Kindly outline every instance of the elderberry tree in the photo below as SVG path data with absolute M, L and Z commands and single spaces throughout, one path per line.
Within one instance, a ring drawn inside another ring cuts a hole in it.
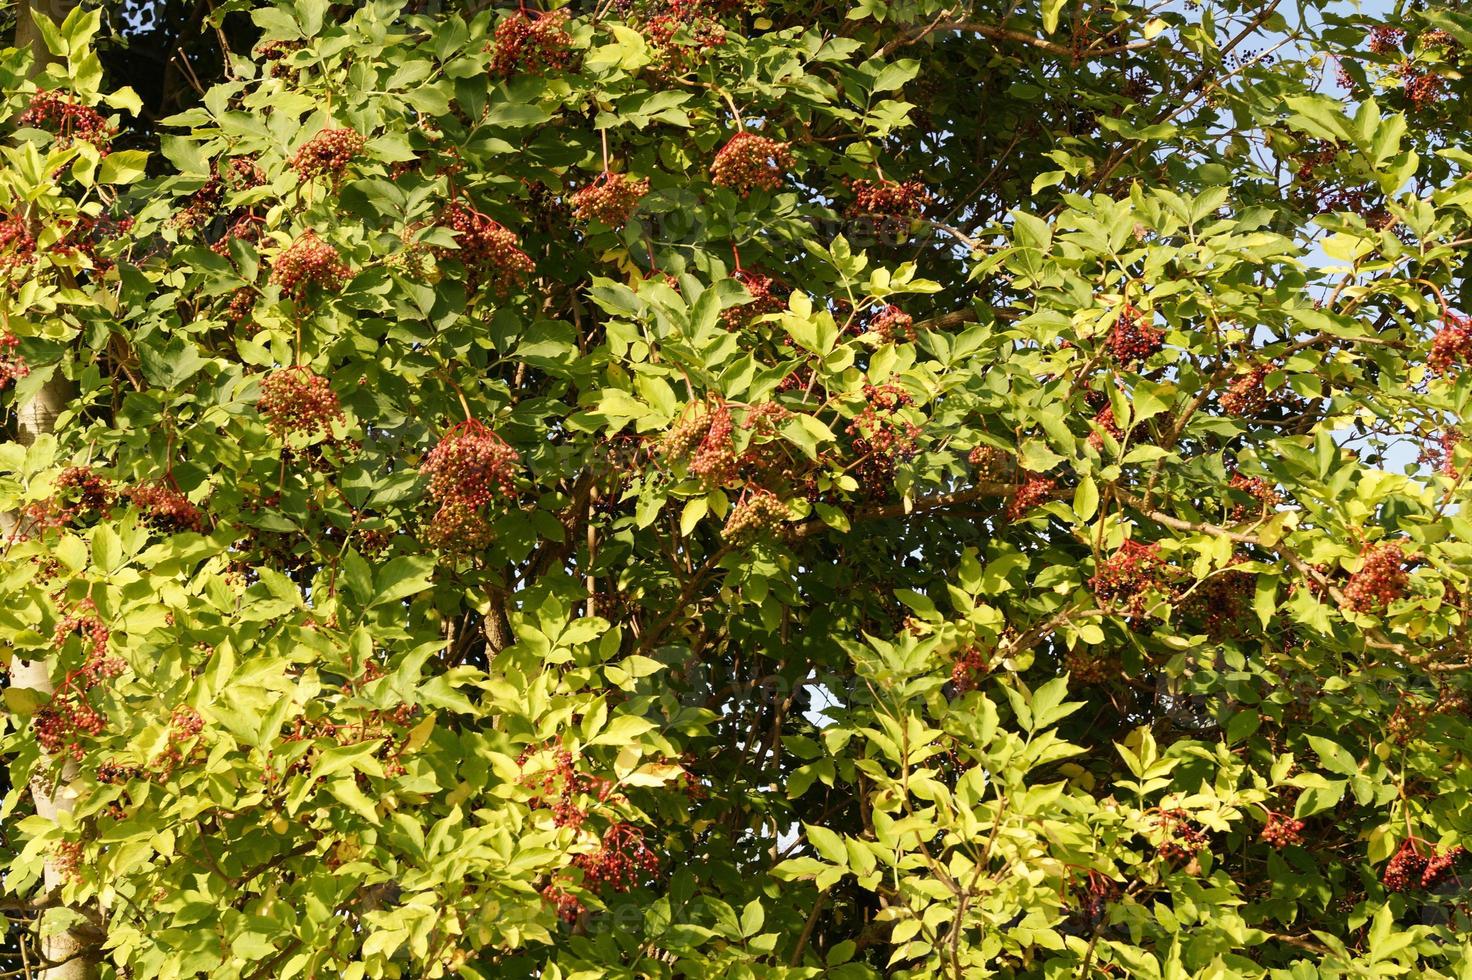
M 20 4 L 21 42 L 0 55 L 0 395 L 9 427 L 0 451 L 4 799 L 0 814 L 0 974 L 45 977 L 393 978 L 472 977 L 1464 977 L 1472 968 L 1466 888 L 1472 527 L 1465 518 L 1472 213 L 1465 111 L 1472 15 L 1424 4 L 1380 20 L 1347 2 L 1130 4 L 623 0 L 559 10 L 452 3 L 232 0 L 198 5 L 179 43 L 194 95 L 157 84 L 125 55 L 131 22 L 84 4 Z

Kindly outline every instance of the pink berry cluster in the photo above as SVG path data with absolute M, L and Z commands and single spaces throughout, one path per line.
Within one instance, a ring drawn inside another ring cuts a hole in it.
M 53 644 L 60 650 L 72 636 L 79 637 L 87 659 L 77 673 L 90 686 L 120 675 L 127 665 L 121 658 L 108 653 L 110 631 L 98 615 L 95 603 L 89 598 L 80 601 L 73 610 L 58 621 L 53 634 Z
M 748 326 L 757 318 L 768 314 L 780 312 L 786 308 L 786 302 L 782 297 L 783 287 L 775 278 L 753 270 L 738 269 L 733 276 L 743 284 L 752 298 L 749 302 L 724 310 L 723 319 L 728 329 L 737 330 Z
M 329 290 L 340 290 L 350 277 L 350 270 L 341 260 L 337 251 L 331 244 L 323 240 L 313 231 L 308 230 L 273 260 L 270 281 L 289 293 L 300 293 L 310 286 L 317 286 Z
M 60 147 L 70 146 L 75 140 L 90 143 L 103 155 L 107 154 L 109 144 L 114 134 L 103 116 L 96 110 L 75 101 L 69 96 L 57 91 L 38 91 L 32 98 L 27 108 L 17 120 L 20 126 L 38 129 L 51 133 Z
M 1354 612 L 1368 612 L 1386 607 L 1405 593 L 1410 577 L 1405 567 L 1408 558 L 1399 543 L 1386 542 L 1368 546 L 1362 556 L 1361 569 L 1353 574 L 1343 590 L 1344 608 Z
M 23 272 L 34 260 L 37 248 L 37 241 L 27 220 L 18 214 L 12 214 L 0 219 L 0 275 L 9 275 L 16 272 Z
M 290 164 L 305 181 L 323 175 L 329 176 L 335 181 L 341 177 L 350 163 L 361 153 L 365 145 L 365 136 L 350 128 L 329 128 L 321 131 L 298 147 L 290 160 Z
M 744 130 L 734 135 L 718 152 L 711 166 L 712 179 L 716 185 L 731 188 L 745 198 L 754 188 L 772 192 L 781 186 L 785 175 L 793 163 L 788 144 Z
M 1104 438 L 1106 434 L 1117 441 L 1122 440 L 1125 435 L 1118 425 L 1112 405 L 1105 404 L 1097 413 L 1092 423 L 1092 429 L 1087 441 L 1088 445 L 1098 451 L 1104 447 Z
M 581 854 L 574 858 L 574 865 L 583 871 L 585 884 L 600 888 L 605 887 L 616 892 L 627 892 L 655 875 L 659 866 L 658 858 L 648 846 L 642 829 L 627 822 L 619 822 L 610 827 L 602 836 L 600 849 L 590 854 Z
M 850 448 L 856 459 L 850 471 L 865 495 L 877 499 L 890 495 L 898 465 L 914 455 L 922 428 L 903 413 L 913 405 L 913 398 L 902 388 L 890 382 L 877 385 L 865 384 L 863 388 L 864 406 L 846 428 L 850 441 Z
M 1419 457 L 1419 462 L 1431 466 L 1438 474 L 1457 480 L 1460 474 L 1453 462 L 1456 447 L 1461 444 L 1462 436 L 1457 429 L 1447 429 L 1437 434 L 1431 443 L 1422 447 Z
M 454 234 L 457 246 L 454 250 L 440 249 L 438 255 L 457 258 L 466 266 L 472 289 L 481 281 L 488 281 L 499 294 L 509 293 L 535 271 L 535 264 L 527 253 L 521 249 L 519 237 L 499 223 L 465 203 L 453 202 L 445 208 L 439 223 Z
M 1255 365 L 1251 369 L 1235 378 L 1222 395 L 1220 401 L 1223 410 L 1229 414 L 1240 417 L 1251 417 L 1260 414 L 1267 405 L 1267 393 L 1263 383 L 1269 370 L 1265 366 Z
M 870 329 L 879 335 L 883 343 L 894 343 L 902 340 L 913 343 L 918 336 L 913 317 L 894 305 L 890 304 L 882 308 L 870 322 Z
M 166 533 L 190 532 L 203 533 L 205 529 L 205 519 L 203 514 L 183 493 L 163 482 L 138 485 L 127 490 L 126 494 L 129 500 L 142 511 L 148 523 L 155 528 Z
M 1207 839 L 1205 832 L 1195 826 L 1185 811 L 1174 809 L 1157 811 L 1154 817 L 1155 826 L 1162 839 L 1157 845 L 1157 854 L 1166 861 L 1186 861 L 1196 856 L 1205 846 Z
M 1423 853 L 1417 838 L 1406 838 L 1391 858 L 1382 874 L 1382 883 L 1390 892 L 1405 892 L 1417 887 L 1425 889 L 1432 887 L 1445 876 L 1465 853 L 1465 849 L 1459 845 L 1444 850 L 1438 849 L 1430 854 Z
M 650 185 L 648 178 L 632 178 L 625 174 L 604 171 L 590 183 L 572 194 L 571 199 L 574 215 L 584 222 L 597 221 L 612 228 L 620 228 L 627 224 L 644 196 L 648 193 Z
M 1402 81 L 1403 93 L 1413 112 L 1419 112 L 1439 102 L 1445 94 L 1445 85 L 1440 75 L 1417 66 L 1408 60 L 1399 66 L 1398 73 Z
M 491 525 L 486 509 L 495 503 L 513 501 L 516 495 L 515 478 L 520 461 L 520 454 L 488 427 L 476 420 L 468 420 L 453 427 L 427 456 L 420 471 L 429 478 L 428 494 L 438 507 L 427 528 L 430 542 L 449 551 L 467 551 L 484 546 L 491 539 Z
M 1443 326 L 1433 337 L 1427 362 L 1428 367 L 1434 374 L 1445 376 L 1455 368 L 1459 368 L 1472 358 L 1472 318 L 1446 310 L 1443 319 Z
M 302 365 L 270 372 L 261 381 L 258 408 L 273 434 L 283 439 L 295 434 L 310 439 L 319 436 L 331 440 L 333 423 L 343 419 L 338 397 L 326 380 Z
M 180 705 L 175 708 L 171 714 L 169 736 L 170 740 L 176 742 L 184 741 L 196 736 L 203 730 L 204 724 L 203 718 L 197 710 L 187 705 Z
M 1151 322 L 1150 315 L 1131 304 L 1126 304 L 1108 335 L 1108 348 L 1115 361 L 1127 365 L 1143 362 L 1163 348 L 1164 332 Z
M 506 18 L 495 29 L 491 52 L 491 73 L 501 77 L 523 74 L 539 75 L 568 68 L 572 56 L 572 36 L 564 29 L 569 17 L 564 9 L 540 14 L 522 9 Z
M 59 841 L 52 848 L 50 862 L 59 874 L 67 880 L 75 882 L 80 880 L 85 862 L 84 846 L 81 841 Z
M 1271 812 L 1261 833 L 1260 839 L 1274 848 L 1280 850 L 1285 846 L 1302 844 L 1302 835 L 1305 825 L 1303 821 L 1284 814 Z
M 789 509 L 776 495 L 767 490 L 758 488 L 750 491 L 733 508 L 722 530 L 722 538 L 734 544 L 747 544 L 759 539 L 777 535 L 789 516 Z
M 973 690 L 978 686 L 979 680 L 989 672 L 990 662 L 986 653 L 980 645 L 970 644 L 957 651 L 952 665 L 951 682 L 959 694 Z
M 702 63 L 713 50 L 725 44 L 726 32 L 717 19 L 702 3 L 675 0 L 665 5 L 666 11 L 650 17 L 643 26 L 643 33 L 654 53 L 654 68 L 657 73 L 666 76 L 684 74 Z
M 86 466 L 72 466 L 64 470 L 55 481 L 55 492 L 48 500 L 32 504 L 27 508 L 26 517 L 40 527 L 63 527 L 88 514 L 106 514 L 116 497 L 111 483 Z
M 1236 505 L 1232 510 L 1230 519 L 1234 522 L 1240 522 L 1262 516 L 1270 512 L 1282 503 L 1282 497 L 1270 482 L 1261 477 L 1250 477 L 1238 472 L 1232 475 L 1228 485 L 1229 489 L 1246 495 L 1256 501 L 1259 506 L 1254 510 L 1242 505 Z
M 1008 521 L 1016 521 L 1038 506 L 1053 498 L 1056 490 L 1056 480 L 1042 475 L 1029 473 L 1010 498 L 1004 513 Z
M 525 774 L 522 784 L 535 786 L 539 793 L 527 803 L 532 810 L 547 809 L 551 811 L 555 826 L 578 828 L 587 820 L 588 812 L 579 804 L 580 796 L 593 796 L 601 803 L 619 796 L 615 792 L 615 784 L 608 779 L 592 776 L 576 770 L 571 752 L 562 746 L 559 738 L 550 746 L 527 746 L 518 759 L 518 766 L 522 768 L 542 749 L 553 748 L 553 764 L 551 769 Z
M 1372 53 L 1383 55 L 1398 52 L 1406 34 L 1406 30 L 1385 25 L 1381 25 L 1373 28 L 1369 36 L 1368 47 Z
M 239 191 L 261 186 L 266 183 L 266 174 L 252 157 L 234 157 L 222 168 L 217 160 L 214 165 L 210 177 L 191 196 L 187 205 L 178 212 L 172 220 L 175 226 L 185 230 L 197 229 L 209 223 L 219 211 L 226 190 Z
M 717 486 L 731 481 L 736 476 L 737 463 L 734 448 L 732 416 L 726 403 L 722 401 L 713 405 L 704 418 L 704 432 L 690 459 L 689 472 L 709 485 Z
M 894 181 L 880 178 L 875 180 L 862 179 L 849 181 L 848 186 L 854 197 L 851 208 L 852 213 L 901 217 L 917 216 L 931 200 L 931 195 L 920 181 Z
M 18 352 L 19 338 L 7 331 L 0 332 L 0 391 L 30 374 L 30 367 L 25 358 Z
M 1159 554 L 1159 546 L 1126 539 L 1110 557 L 1101 562 L 1089 582 L 1091 590 L 1099 602 L 1120 608 L 1128 620 L 1141 621 L 1147 616 L 1150 594 L 1163 591 L 1165 563 Z
M 980 444 L 970 450 L 967 458 L 970 465 L 974 467 L 978 479 L 983 481 L 1000 482 L 1010 481 L 1015 474 L 1016 460 L 1014 456 L 1002 449 L 986 444 Z

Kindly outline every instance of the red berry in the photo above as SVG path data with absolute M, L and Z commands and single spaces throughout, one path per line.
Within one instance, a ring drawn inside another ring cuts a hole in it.
M 309 439 L 320 436 L 331 440 L 333 423 L 343 419 L 338 398 L 325 379 L 302 365 L 272 372 L 261 379 L 258 409 L 266 419 L 273 434 L 284 439 L 291 435 L 300 435 Z
M 624 174 L 612 173 L 604 171 L 592 182 L 574 193 L 570 198 L 575 216 L 581 221 L 597 221 L 616 229 L 626 225 L 642 199 L 649 191 L 649 181 L 645 178 L 631 178 Z
M 1361 569 L 1351 576 L 1343 591 L 1345 609 L 1355 612 L 1368 612 L 1383 608 L 1403 595 L 1409 582 L 1409 576 L 1405 566 L 1407 559 L 1400 545 L 1394 541 L 1368 546 L 1362 557 Z
M 550 70 L 563 70 L 571 63 L 572 37 L 564 28 L 568 18 L 568 12 L 561 10 L 545 13 L 537 13 L 521 10 L 504 19 L 495 29 L 491 62 L 491 74 L 505 77 L 517 74 L 541 75 Z
M 323 130 L 301 145 L 291 157 L 290 164 L 305 181 L 321 175 L 329 175 L 334 181 L 342 176 L 349 163 L 359 155 L 365 146 L 365 138 L 352 128 L 334 128 Z
M 340 259 L 336 249 L 309 230 L 275 258 L 269 280 L 291 294 L 313 285 L 330 290 L 340 290 L 350 277 L 350 270 Z
M 786 172 L 792 166 L 792 158 L 787 144 L 743 130 L 735 135 L 717 154 L 711 166 L 712 179 L 716 185 L 732 188 L 745 198 L 753 189 L 772 191 L 780 187 Z

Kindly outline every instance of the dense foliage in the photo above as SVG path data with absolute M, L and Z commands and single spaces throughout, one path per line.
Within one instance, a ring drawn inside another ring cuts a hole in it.
M 42 44 L 0 51 L 0 393 L 10 429 L 0 449 L 0 664 L 5 664 L 2 972 L 109 977 L 1343 977 L 1472 975 L 1463 843 L 1472 836 L 1469 466 L 1472 200 L 1465 105 L 1472 15 L 1411 3 L 1381 22 L 1338 0 L 1145 6 L 1079 2 L 617 0 L 565 11 L 374 1 L 155 3 L 169 71 L 129 54 L 145 24 L 136 2 L 35 20 Z

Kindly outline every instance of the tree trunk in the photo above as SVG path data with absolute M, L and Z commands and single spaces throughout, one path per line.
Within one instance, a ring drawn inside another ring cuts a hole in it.
M 98 940 L 81 929 L 76 928 L 39 939 L 39 949 L 46 963 L 35 975 L 43 980 L 94 980 L 97 976 Z M 59 374 L 48 381 L 32 399 L 16 408 L 17 440 L 27 445 L 54 429 L 56 419 L 71 397 L 71 385 Z M 18 4 L 15 48 L 30 46 L 33 56 L 30 78 L 39 79 L 51 57 L 31 16 L 34 10 L 60 23 L 78 0 L 23 0 Z M 76 763 L 67 759 L 56 782 L 33 780 L 30 790 L 37 815 L 52 820 L 73 808 Z M 11 663 L 8 683 L 19 688 L 33 690 L 44 696 L 54 692 L 48 662 L 15 660 Z M 63 875 L 53 862 L 48 861 L 44 871 L 44 889 L 49 895 L 61 887 Z M 6 535 L 12 532 L 19 516 L 8 513 L 0 516 Z

